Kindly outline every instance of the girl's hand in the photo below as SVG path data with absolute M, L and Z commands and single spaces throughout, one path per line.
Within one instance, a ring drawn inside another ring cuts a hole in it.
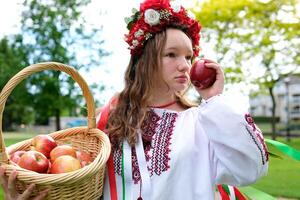
M 21 194 L 18 193 L 16 189 L 16 181 L 17 173 L 15 170 L 8 178 L 5 174 L 5 168 L 2 166 L 0 166 L 0 182 L 3 189 L 4 193 L 5 200 L 24 200 L 29 199 L 34 189 L 35 185 L 33 184 L 32 184 Z M 48 190 L 45 190 L 41 192 L 32 200 L 40 200 L 45 199 L 48 193 Z
M 204 89 L 200 89 L 196 87 L 195 87 L 198 92 L 202 98 L 206 100 L 210 98 L 211 97 L 218 95 L 222 93 L 224 88 L 224 75 L 223 70 L 222 70 L 220 65 L 217 63 L 213 61 L 208 59 L 203 59 L 206 61 L 205 64 L 206 67 L 212 68 L 216 70 L 216 80 L 213 85 L 208 88 Z

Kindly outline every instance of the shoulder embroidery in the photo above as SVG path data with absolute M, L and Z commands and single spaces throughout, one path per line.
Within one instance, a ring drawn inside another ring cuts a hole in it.
M 257 127 L 253 119 L 249 113 L 245 114 L 245 119 L 247 123 L 246 128 L 246 129 L 253 141 L 255 143 L 261 154 L 262 163 L 265 164 L 268 160 L 268 153 L 266 145 L 263 138 L 262 133 Z

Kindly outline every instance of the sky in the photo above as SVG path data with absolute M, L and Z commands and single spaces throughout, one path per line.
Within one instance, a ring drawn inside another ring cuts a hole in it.
M 121 90 L 123 86 L 123 75 L 129 59 L 129 51 L 127 48 L 127 44 L 124 40 L 124 35 L 127 31 L 124 18 L 130 16 L 132 8 L 138 8 L 141 0 L 93 0 L 86 8 L 83 13 L 84 16 L 89 23 L 96 26 L 103 26 L 102 38 L 105 42 L 103 47 L 107 52 L 111 52 L 111 55 L 103 58 L 101 67 L 97 67 L 88 73 L 81 71 L 80 72 L 85 79 L 89 84 L 99 82 L 99 78 L 103 81 L 108 89 L 104 94 L 100 94 L 100 100 L 102 95 L 103 96 L 111 95 L 117 91 Z M 5 35 L 18 33 L 20 28 L 20 16 L 22 9 L 21 4 L 24 0 L 0 0 L 0 38 Z M 182 0 L 182 4 L 186 6 L 191 6 L 194 0 Z
M 129 60 L 129 51 L 127 48 L 127 44 L 124 40 L 124 34 L 127 33 L 126 25 L 123 18 L 130 16 L 132 8 L 139 8 L 140 0 L 92 0 L 91 4 L 86 8 L 83 14 L 86 19 L 90 24 L 98 26 L 103 26 L 102 38 L 105 42 L 103 47 L 106 51 L 111 52 L 111 55 L 103 58 L 101 66 L 95 68 L 89 72 L 79 71 L 88 84 L 103 82 L 108 89 L 103 92 L 98 92 L 94 93 L 94 98 L 100 100 L 101 104 L 107 102 L 114 93 L 121 90 L 123 86 L 123 75 Z M 21 4 L 23 0 L 0 0 L 0 38 L 5 35 L 18 33 L 19 29 L 20 14 L 22 10 Z M 202 43 L 202 47 L 203 53 L 207 58 L 214 59 L 213 51 Z M 195 0 L 181 0 L 180 3 L 186 7 L 191 7 Z M 234 91 L 236 96 L 238 91 Z M 246 99 L 243 101 L 247 101 L 247 97 Z
M 105 83 L 106 87 L 111 89 L 106 90 L 105 94 L 100 94 L 96 92 L 97 98 L 103 100 L 102 96 L 110 96 L 115 92 L 120 90 L 123 85 L 123 74 L 129 59 L 129 53 L 126 44 L 123 40 L 123 36 L 126 31 L 126 25 L 123 18 L 131 14 L 131 8 L 139 6 L 139 0 L 92 0 L 91 4 L 86 7 L 83 14 L 89 24 L 96 26 L 103 26 L 102 38 L 105 42 L 103 47 L 107 52 L 111 52 L 111 55 L 103 58 L 101 66 L 95 68 L 88 73 L 81 71 L 80 72 L 88 84 L 97 83 L 101 80 Z M 19 33 L 20 28 L 20 16 L 22 9 L 21 4 L 24 0 L 0 0 L 0 38 L 4 35 Z

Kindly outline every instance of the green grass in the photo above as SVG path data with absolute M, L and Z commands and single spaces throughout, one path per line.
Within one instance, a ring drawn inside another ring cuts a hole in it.
M 300 183 L 300 162 L 290 158 L 286 156 L 281 153 L 277 153 L 283 157 L 283 159 L 280 159 L 271 157 L 270 160 L 268 174 L 260 180 L 253 186 L 258 189 L 263 191 L 273 196 L 300 199 L 300 189 L 299 191 Z M 278 141 L 280 141 L 291 146 L 300 151 L 300 138 L 293 138 L 291 142 L 287 142 L 283 139 L 278 138 Z M 277 152 L 272 146 L 267 146 L 271 152 Z
M 300 200 L 300 189 L 299 191 L 300 183 L 300 162 L 292 159 L 282 154 L 283 158 L 284 159 L 270 158 L 270 162 L 268 174 L 252 186 L 267 193 L 273 196 L 291 198 Z M 34 134 L 28 133 L 24 134 L 18 133 L 10 133 L 4 135 L 5 141 L 6 146 L 8 146 L 32 137 L 34 136 Z M 293 138 L 289 144 L 283 139 L 278 138 L 278 140 L 287 144 L 299 150 L 300 150 L 300 138 Z M 2 190 L 0 188 L 0 200 L 4 199 L 3 198 Z M 275 152 L 272 146 L 267 146 L 271 152 Z M 261 130 L 263 128 L 260 126 Z M 275 151 L 276 153 L 279 151 Z

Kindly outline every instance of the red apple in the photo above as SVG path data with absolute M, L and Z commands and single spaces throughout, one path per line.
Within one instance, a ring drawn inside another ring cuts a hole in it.
M 81 168 L 81 165 L 79 160 L 71 156 L 67 155 L 64 155 L 59 157 L 52 163 L 50 171 L 51 174 L 56 174 L 69 172 L 77 170 Z
M 47 173 L 49 165 L 49 160 L 41 153 L 37 151 L 31 150 L 26 152 L 20 157 L 20 158 L 17 164 L 21 167 L 28 170 L 34 171 L 40 173 Z
M 60 145 L 56 147 L 50 152 L 50 160 L 52 163 L 59 157 L 64 155 L 68 155 L 73 157 L 76 158 L 76 150 L 74 149 L 69 145 Z
M 48 158 L 49 158 L 51 150 L 55 148 L 57 145 L 55 141 L 51 136 L 47 135 L 38 135 L 33 138 L 32 143 L 33 148 L 31 149 L 38 151 L 42 153 Z
M 26 151 L 22 150 L 18 150 L 20 151 L 17 151 L 11 154 L 10 156 L 10 160 L 17 164 L 20 158 Z
M 81 163 L 81 167 L 83 167 L 91 163 L 92 161 L 91 155 L 87 152 L 82 150 L 77 150 L 76 153 L 77 158 L 80 162 Z
M 49 159 L 48 158 L 49 164 L 49 166 L 47 172 L 49 174 L 51 169 L 51 165 L 52 165 Z
M 193 85 L 199 89 L 205 89 L 211 86 L 212 86 L 216 79 L 216 73 L 215 69 L 209 68 L 205 66 L 205 63 L 207 63 L 211 61 L 201 59 L 201 60 L 196 61 L 193 65 L 190 72 L 190 78 Z

